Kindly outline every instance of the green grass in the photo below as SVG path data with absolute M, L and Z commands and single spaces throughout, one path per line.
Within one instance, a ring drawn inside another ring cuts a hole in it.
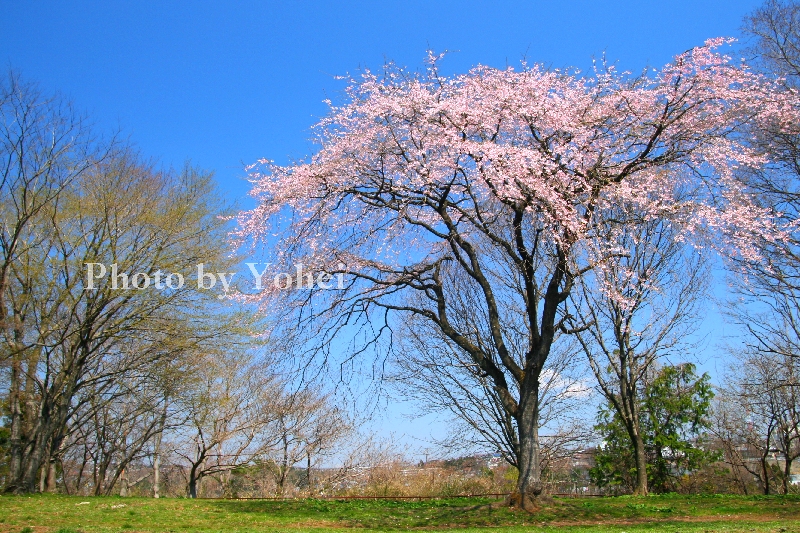
M 0 497 L 0 532 L 19 533 L 171 532 L 224 533 L 327 531 L 355 528 L 361 531 L 410 530 L 445 530 L 449 533 L 473 531 L 533 532 L 637 532 L 702 533 L 711 532 L 800 533 L 800 496 L 743 497 L 735 496 L 667 496 L 569 499 L 557 499 L 534 514 L 512 510 L 495 500 L 472 498 L 414 501 L 368 500 L 329 501 L 317 500 L 283 501 L 239 501 L 126 498 L 88 498 L 45 495 Z

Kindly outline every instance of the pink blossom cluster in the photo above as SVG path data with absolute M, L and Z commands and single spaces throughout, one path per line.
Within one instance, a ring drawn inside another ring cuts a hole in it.
M 460 76 L 441 77 L 434 57 L 423 74 L 389 66 L 380 76 L 369 71 L 350 81 L 344 105 L 330 105 L 330 113 L 315 128 L 319 150 L 307 161 L 280 167 L 264 159 L 249 169 L 258 206 L 239 215 L 236 242 L 270 242 L 272 259 L 277 268 L 299 260 L 308 265 L 346 264 L 350 271 L 398 269 L 447 252 L 449 219 L 464 234 L 490 235 L 511 222 L 508 210 L 523 208 L 528 215 L 524 222 L 536 228 L 539 238 L 583 257 L 587 264 L 613 251 L 613 243 L 604 238 L 610 213 L 623 204 L 646 218 L 668 218 L 680 227 L 677 237 L 754 260 L 754 240 L 780 238 L 783 231 L 770 207 L 758 204 L 739 177 L 741 171 L 770 164 L 753 139 L 759 129 L 768 127 L 797 132 L 800 97 L 717 51 L 730 40 L 714 39 L 679 56 L 659 70 L 634 76 L 600 64 L 591 75 L 548 69 L 539 65 L 501 69 L 479 66 Z

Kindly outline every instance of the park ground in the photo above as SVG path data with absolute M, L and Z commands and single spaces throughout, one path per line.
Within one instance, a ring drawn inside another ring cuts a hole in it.
M 0 496 L 0 531 L 12 533 L 179 532 L 213 533 L 288 532 L 323 532 L 355 529 L 360 531 L 441 530 L 449 533 L 502 531 L 507 532 L 647 532 L 691 533 L 722 532 L 800 532 L 800 495 L 780 496 L 666 496 L 564 499 L 558 498 L 533 514 L 507 508 L 498 500 L 479 498 L 461 498 L 415 501 L 373 500 L 287 500 L 283 501 L 162 499 L 33 495 L 35 496 Z

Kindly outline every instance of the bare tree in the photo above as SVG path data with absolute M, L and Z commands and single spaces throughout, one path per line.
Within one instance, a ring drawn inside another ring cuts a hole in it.
M 265 454 L 272 440 L 266 430 L 275 419 L 274 401 L 282 394 L 282 384 L 263 362 L 251 361 L 252 354 L 242 353 L 228 353 L 225 349 L 205 354 L 195 354 L 195 363 L 197 370 L 193 378 L 194 386 L 188 389 L 178 400 L 186 414 L 187 423 L 178 429 L 183 445 L 174 452 L 187 462 L 187 495 L 192 498 L 198 497 L 200 480 L 208 476 L 228 473 L 234 468 L 248 464 Z
M 135 391 L 107 391 L 115 397 L 109 401 L 104 398 L 105 394 L 93 394 L 91 390 L 85 391 L 92 397 L 86 404 L 88 418 L 83 426 L 92 438 L 83 441 L 91 458 L 93 469 L 92 476 L 95 495 L 109 495 L 118 481 L 122 479 L 124 483 L 119 495 L 126 496 L 131 483 L 125 474 L 128 466 L 138 459 L 142 458 L 146 443 L 152 438 L 158 425 L 159 397 L 140 385 Z
M 312 465 L 335 451 L 334 447 L 348 437 L 352 429 L 344 411 L 334 404 L 330 394 L 325 394 L 311 386 L 297 391 L 284 393 L 281 399 L 273 404 L 275 420 L 271 425 L 269 438 L 273 439 L 270 451 L 267 456 L 271 459 L 269 468 L 275 480 L 277 496 L 285 496 L 289 474 L 296 465 L 305 463 L 305 481 L 309 494 L 313 493 Z
M 725 402 L 720 408 L 723 415 L 717 415 L 718 419 L 726 418 L 716 426 L 726 432 L 718 432 L 725 444 L 728 463 L 748 471 L 758 479 L 764 494 L 769 494 L 774 479 L 784 494 L 788 494 L 793 463 L 800 457 L 800 361 L 797 357 L 746 350 L 739 355 L 728 376 Z
M 772 476 L 768 464 L 770 440 L 773 428 L 769 423 L 765 426 L 756 426 L 754 419 L 750 417 L 740 397 L 723 389 L 717 397 L 712 412 L 712 422 L 711 431 L 722 454 L 721 460 L 729 466 L 736 483 L 744 495 L 750 494 L 752 481 L 757 480 L 761 491 L 768 494 L 770 489 L 769 483 Z
M 784 239 L 758 242 L 761 251 L 759 261 L 744 261 L 734 265 L 736 300 L 730 303 L 729 314 L 745 331 L 744 348 L 736 350 L 737 362 L 715 416 L 716 433 L 725 450 L 725 459 L 732 467 L 743 489 L 748 490 L 745 478 L 756 477 L 764 493 L 769 493 L 776 478 L 782 478 L 786 490 L 797 437 L 794 376 L 796 361 L 800 356 L 800 236 L 797 223 L 800 218 L 800 136 L 796 128 L 787 130 L 776 120 L 757 130 L 756 145 L 773 163 L 763 168 L 740 170 L 737 177 L 759 198 L 760 203 L 780 216 L 787 231 Z M 779 79 L 786 93 L 796 91 L 800 76 L 800 5 L 793 1 L 768 0 L 744 20 L 743 31 L 751 40 L 750 52 L 756 57 L 756 64 L 764 72 Z M 784 456 L 784 473 L 776 472 L 778 452 Z
M 732 307 L 732 315 L 750 334 L 751 342 L 757 350 L 778 355 L 798 356 L 800 351 L 800 234 L 796 223 L 800 216 L 800 131 L 783 128 L 778 120 L 765 125 L 757 131 L 757 145 L 762 152 L 772 159 L 772 164 L 760 169 L 740 170 L 739 177 L 760 199 L 762 205 L 771 208 L 783 219 L 787 234 L 785 239 L 759 242 L 762 251 L 760 261 L 738 264 L 740 305 Z M 781 79 L 787 93 L 797 88 L 800 81 L 800 4 L 793 1 L 767 0 L 761 7 L 745 18 L 743 30 L 752 40 L 751 52 L 756 56 L 759 65 L 765 72 Z
M 800 80 L 800 4 L 792 0 L 766 0 L 764 4 L 744 19 L 743 30 L 747 36 L 753 38 L 754 42 L 751 51 L 756 57 L 763 69 L 786 77 L 786 81 L 795 87 Z

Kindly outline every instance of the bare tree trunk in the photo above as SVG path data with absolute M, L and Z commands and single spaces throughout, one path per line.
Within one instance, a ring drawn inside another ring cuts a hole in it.
M 12 356 L 9 397 L 9 406 L 11 413 L 11 423 L 9 445 L 9 477 L 10 481 L 6 487 L 6 492 L 20 493 L 33 492 L 33 484 L 26 488 L 23 478 L 24 474 L 23 451 L 25 437 L 30 438 L 30 432 L 26 435 L 24 431 L 24 423 L 22 407 L 22 355 L 20 351 L 21 341 L 23 333 L 20 328 L 18 317 L 14 316 L 15 326 L 13 331 Z M 6 317 L 4 308 L 1 316 Z M 32 419 L 27 423 L 32 424 Z
M 307 460 L 307 478 L 308 492 L 309 496 L 313 495 L 312 487 L 311 474 L 311 454 L 309 449 L 306 450 Z
M 153 466 L 153 473 L 154 477 L 153 482 L 153 498 L 160 498 L 160 481 L 161 449 L 162 432 L 160 432 L 155 436 Z
M 192 462 L 190 470 L 187 489 L 188 497 L 191 498 L 197 498 L 198 496 L 200 480 L 203 475 L 203 466 L 206 460 L 206 456 L 207 450 L 199 451 L 199 456 L 196 461 Z
M 104 458 L 100 465 L 96 468 L 95 479 L 94 496 L 100 496 L 103 494 L 103 490 L 105 486 L 105 481 L 107 474 L 107 466 L 105 458 Z
M 11 419 L 11 423 L 9 445 L 9 477 L 10 481 L 6 487 L 6 492 L 11 492 L 16 493 L 21 492 L 20 482 L 22 475 L 22 414 L 20 404 L 20 384 L 21 362 L 19 354 L 15 353 L 12 357 L 9 394 L 9 404 Z
M 769 472 L 767 460 L 769 447 L 767 445 L 766 450 L 767 450 L 762 456 L 760 461 L 762 470 L 763 480 L 763 491 L 764 495 L 769 495 L 770 491 Z
M 535 383 L 526 387 L 524 381 L 517 419 L 519 438 L 518 468 L 519 474 L 516 488 L 510 497 L 509 504 L 527 510 L 535 510 L 538 506 L 538 500 L 543 491 L 543 485 L 541 479 L 541 473 L 539 439 L 539 415 L 538 378 L 527 378 Z
M 635 461 L 637 477 L 637 483 L 634 494 L 642 496 L 646 496 L 648 492 L 647 459 L 646 461 L 645 447 L 642 435 L 638 428 L 634 426 L 631 428 L 632 432 L 631 438 L 635 455 Z
M 200 463 L 192 465 L 189 473 L 188 490 L 187 490 L 189 498 L 197 498 L 198 490 L 199 480 L 197 476 L 198 470 Z
M 49 493 L 54 493 L 56 490 L 56 485 L 57 467 L 58 459 L 51 456 L 49 462 L 45 491 Z
M 82 461 L 75 480 L 75 493 L 80 495 L 81 489 L 81 482 L 83 478 L 84 473 L 89 462 L 90 456 L 88 446 L 84 441 L 84 447 Z M 68 484 L 65 479 L 65 487 L 68 487 Z M 68 489 L 66 493 L 69 493 Z
M 160 487 L 159 489 L 160 479 L 161 453 L 161 447 L 167 414 L 167 408 L 168 404 L 166 395 L 165 394 L 163 407 L 159 423 L 159 428 L 154 436 L 154 446 L 153 469 L 154 480 L 153 481 L 153 494 L 154 498 L 160 498 Z
M 64 434 L 61 432 L 52 437 L 50 446 L 48 448 L 48 452 L 42 467 L 42 476 L 44 481 L 40 489 L 43 492 L 52 493 L 56 492 L 57 466 L 61 459 L 63 445 L 65 441 Z
M 791 471 L 792 462 L 789 458 L 789 454 L 785 452 L 785 460 L 782 484 L 783 492 L 784 496 L 785 495 L 789 494 L 789 486 Z
M 129 485 L 128 480 L 127 469 L 123 469 L 120 478 L 121 483 L 120 492 L 120 497 L 127 497 L 129 492 Z
M 21 479 L 17 489 L 23 493 L 32 493 L 36 491 L 38 482 L 37 477 L 39 477 L 40 470 L 45 464 L 45 455 L 49 455 L 49 443 L 43 442 L 46 438 L 45 435 L 49 434 L 48 427 L 39 429 L 30 446 L 30 453 L 25 454 Z M 50 422 L 44 414 L 42 424 Z
M 49 446 L 47 451 L 44 456 L 42 464 L 42 468 L 40 469 L 39 484 L 39 492 L 45 492 L 48 484 L 48 477 L 50 476 L 51 464 L 53 459 L 52 454 L 52 448 L 53 447 Z
M 283 442 L 283 457 L 279 466 L 278 487 L 277 485 L 278 492 L 278 496 L 283 497 L 285 494 L 285 485 L 288 469 L 288 439 L 285 431 L 282 438 Z

